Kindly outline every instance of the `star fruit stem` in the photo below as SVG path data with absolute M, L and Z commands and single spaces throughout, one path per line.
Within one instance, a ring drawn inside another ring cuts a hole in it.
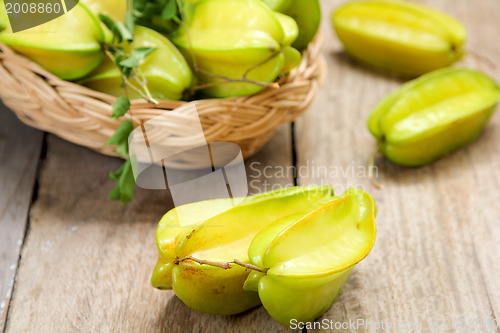
M 144 89 L 145 93 L 131 84 L 127 77 L 125 76 L 121 70 L 120 71 L 120 72 L 122 79 L 124 83 L 124 87 L 128 87 L 137 92 L 141 97 L 142 98 L 148 102 L 154 104 L 158 104 L 158 101 L 157 101 L 153 98 L 152 97 L 147 86 L 142 83 L 144 82 L 138 82 L 141 86 Z M 108 57 L 114 64 L 115 58 L 115 57 L 106 45 L 105 44 L 104 51 L 105 53 Z
M 194 63 L 193 67 L 195 71 L 221 80 L 217 82 L 207 83 L 198 85 L 191 88 L 191 91 L 196 91 L 227 83 L 248 83 L 273 89 L 279 89 L 280 85 L 276 82 L 271 82 L 271 83 L 252 80 L 245 77 L 238 79 L 230 78 L 226 76 L 216 74 L 208 72 L 200 68 Z
M 474 51 L 470 49 L 467 49 L 466 48 L 465 53 L 470 55 L 475 59 L 481 63 L 483 63 L 490 67 L 492 69 L 496 70 L 497 68 L 494 62 L 489 58 Z
M 208 72 L 204 70 L 199 67 L 195 56 L 191 54 L 191 58 L 192 66 L 195 72 L 204 74 L 211 77 L 216 78 L 221 80 L 221 81 L 209 83 L 204 83 L 190 88 L 190 91 L 193 93 L 200 90 L 227 83 L 235 82 L 244 83 L 248 83 L 273 89 L 279 89 L 280 85 L 276 82 L 271 82 L 271 83 L 252 80 L 247 78 L 249 72 L 266 63 L 276 56 L 281 53 L 281 49 L 280 51 L 273 53 L 270 57 L 266 59 L 262 62 L 246 70 L 242 78 L 238 79 L 234 79 L 229 77 Z M 179 11 L 181 18 L 181 23 L 186 32 L 186 35 L 189 49 L 192 49 L 192 45 L 188 27 L 184 19 L 184 15 L 183 8 L 182 4 L 180 0 L 176 0 Z
M 188 257 L 180 258 L 175 260 L 173 263 L 177 265 L 182 262 L 189 260 L 197 263 L 201 265 L 206 265 L 210 266 L 217 267 L 227 270 L 227 269 L 231 269 L 233 264 L 236 265 L 241 266 L 247 269 L 254 270 L 262 273 L 266 273 L 268 269 L 264 269 L 251 264 L 244 263 L 237 259 L 229 262 L 219 262 L 200 259 L 189 256 Z
M 373 170 L 375 166 L 375 158 L 380 149 L 382 145 L 382 142 L 379 142 L 373 152 L 370 155 L 369 161 L 368 164 L 368 176 L 371 183 L 375 188 L 380 189 L 382 188 L 382 185 L 375 180 L 374 174 Z

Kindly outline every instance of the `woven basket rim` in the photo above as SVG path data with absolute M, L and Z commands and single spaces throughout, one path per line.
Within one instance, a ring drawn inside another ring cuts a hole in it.
M 233 142 L 241 145 L 245 157 L 252 155 L 261 148 L 280 124 L 290 122 L 304 112 L 311 103 L 324 76 L 326 68 L 325 61 L 321 53 L 322 35 L 320 31 L 304 52 L 301 63 L 287 75 L 277 80 L 280 85 L 279 89 L 267 88 L 257 94 L 246 96 L 202 99 L 190 101 L 159 100 L 158 106 L 141 99 L 131 101 L 131 115 L 127 114 L 124 118 L 132 121 L 135 127 L 148 120 L 167 111 L 174 114 L 182 114 L 185 109 L 193 105 L 197 107 L 208 142 Z M 4 44 L 0 42 L 0 96 L 6 105 L 14 111 L 21 120 L 29 125 L 55 134 L 70 141 L 110 155 L 117 156 L 113 151 L 114 147 L 105 145 L 106 141 L 114 132 L 121 122 L 111 119 L 112 105 L 117 97 L 93 90 L 70 81 L 65 81 L 50 73 L 34 62 L 16 52 Z

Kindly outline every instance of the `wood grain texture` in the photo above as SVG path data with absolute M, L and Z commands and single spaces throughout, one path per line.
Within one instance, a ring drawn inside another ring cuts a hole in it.
M 0 332 L 3 330 L 10 302 L 11 293 L 18 264 L 20 250 L 24 239 L 29 207 L 31 203 L 33 186 L 35 182 L 36 170 L 42 146 L 42 132 L 30 128 L 23 124 L 4 106 L 0 102 L 0 210 Z
M 355 270 L 335 304 L 320 320 L 343 322 L 360 319 L 370 323 L 366 328 L 334 330 L 338 332 L 381 332 L 375 325 L 381 322 L 408 325 L 422 324 L 422 328 L 398 330 L 406 332 L 429 332 L 428 320 L 442 320 L 435 331 L 485 332 L 477 329 L 447 330 L 445 320 L 473 319 L 500 320 L 500 227 L 500 175 L 500 114 L 496 114 L 482 136 L 468 147 L 427 167 L 412 169 L 399 167 L 382 158 L 377 159 L 379 178 L 384 187 L 378 191 L 369 186 L 365 166 L 375 143 L 366 128 L 368 114 L 378 101 L 403 82 L 399 79 L 366 69 L 348 58 L 330 28 L 329 14 L 342 0 L 323 0 L 323 29 L 326 38 L 324 52 L 328 62 L 329 74 L 314 105 L 296 124 L 295 134 L 298 178 L 300 184 L 331 184 L 339 194 L 352 185 L 369 191 L 378 203 L 378 234 L 374 250 Z M 224 317 L 201 314 L 189 309 L 169 291 L 157 291 L 150 287 L 149 280 L 156 258 L 154 235 L 157 221 L 171 205 L 167 193 L 138 190 L 134 202 L 126 206 L 110 202 L 105 198 L 113 185 L 107 180 L 107 171 L 116 169 L 121 162 L 50 137 L 48 155 L 41 174 L 39 195 L 31 213 L 31 227 L 23 250 L 7 325 L 7 332 L 127 331 L 144 332 L 265 332 L 285 330 L 271 319 L 261 307 L 237 316 Z M 500 1 L 496 0 L 426 0 L 422 2 L 452 14 L 464 23 L 469 33 L 468 48 L 494 61 L 500 58 L 500 45 L 496 39 L 500 26 Z M 283 127 L 263 151 L 247 162 L 250 191 L 255 192 L 292 184 L 293 180 L 288 168 L 292 163 L 289 127 Z M 467 56 L 460 65 L 483 70 L 500 81 L 500 66 L 495 68 L 473 56 Z M 387 332 L 399 331 L 385 328 Z
M 160 291 L 150 287 L 150 278 L 157 256 L 155 233 L 157 223 L 161 217 L 171 206 L 168 195 L 163 191 L 136 190 L 134 201 L 126 206 L 108 200 L 107 196 L 113 185 L 107 178 L 107 172 L 117 168 L 121 162 L 68 143 L 51 136 L 48 141 L 47 157 L 41 173 L 39 195 L 31 213 L 31 228 L 24 247 L 7 326 L 7 332 L 67 332 L 71 331 L 94 332 L 161 332 L 284 331 L 282 327 L 270 318 L 261 306 L 242 315 L 226 317 L 203 314 L 191 310 L 169 291 Z M 254 182 L 251 191 L 255 192 L 263 181 L 263 175 L 250 169 L 250 163 L 259 161 L 264 165 L 290 165 L 291 159 L 290 128 L 282 127 L 265 149 L 247 162 L 249 180 Z M 283 186 L 293 184 L 293 179 L 281 178 L 275 181 Z
M 367 130 L 366 121 L 371 110 L 379 100 L 402 83 L 402 81 L 360 66 L 344 53 L 340 44 L 330 31 L 324 50 L 328 63 L 329 75 L 311 110 L 298 120 L 296 128 L 298 168 L 303 167 L 306 172 L 299 173 L 299 184 L 326 183 L 333 185 L 338 193 L 353 185 L 372 193 L 378 204 L 377 240 L 371 254 L 354 271 L 337 301 L 321 319 L 343 322 L 360 319 L 373 324 L 360 328 L 355 332 L 376 332 L 376 322 L 408 325 L 421 323 L 422 327 L 403 331 L 407 332 L 429 332 L 428 320 L 454 320 L 467 319 L 500 320 L 500 229 L 498 225 L 500 214 L 499 168 L 500 164 L 500 113 L 496 114 L 482 136 L 468 147 L 429 166 L 416 169 L 398 167 L 381 157 L 377 160 L 379 175 L 384 188 L 379 191 L 370 186 L 364 169 L 376 143 Z M 500 2 L 492 0 L 470 1 L 441 0 L 423 2 L 450 13 L 465 24 L 469 34 L 469 48 L 494 61 L 500 59 L 500 45 L 496 42 L 499 29 Z M 483 70 L 500 81 L 500 67 L 494 68 L 470 55 L 460 65 Z M 324 11 L 323 30 L 330 30 L 329 14 L 341 1 L 324 0 L 322 4 Z M 460 330 L 446 329 L 448 322 L 440 322 L 435 331 L 451 331 L 474 332 L 485 331 L 471 327 Z M 351 326 L 334 332 L 354 332 Z

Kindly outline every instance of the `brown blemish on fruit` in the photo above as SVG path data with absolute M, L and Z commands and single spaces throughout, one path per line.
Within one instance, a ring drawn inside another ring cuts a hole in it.
M 221 285 L 223 286 L 220 286 L 220 288 L 217 288 L 213 289 L 213 293 L 217 295 L 221 295 L 224 294 L 225 290 L 223 289 L 225 289 L 225 285 Z
M 196 229 L 193 229 L 186 237 L 186 239 L 190 239 L 193 235 L 195 233 Z

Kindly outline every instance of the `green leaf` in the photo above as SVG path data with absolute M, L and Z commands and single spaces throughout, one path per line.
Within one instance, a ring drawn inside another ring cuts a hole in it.
M 133 15 L 130 11 L 127 11 L 125 18 L 125 26 L 129 31 L 133 32 L 135 27 L 135 19 Z
M 143 47 L 141 48 L 136 48 L 132 50 L 132 56 L 138 59 L 139 61 L 139 63 L 143 60 L 149 55 L 156 50 L 156 47 Z
M 117 54 L 114 59 L 113 61 L 115 65 L 119 65 L 120 62 L 124 59 L 125 59 L 125 56 L 122 54 Z
M 136 24 L 148 27 L 165 34 L 173 33 L 178 27 L 177 21 L 180 14 L 179 7 L 184 8 L 186 2 L 183 0 L 134 0 L 132 14 L 134 16 Z
M 133 30 L 131 31 L 121 22 L 117 22 L 115 26 L 116 28 L 122 39 L 123 40 L 132 41 L 133 39 Z
M 156 50 L 156 47 L 143 47 L 141 48 L 136 48 L 132 50 L 132 55 L 139 58 L 139 59 L 143 59 Z
M 134 190 L 135 186 L 135 181 L 130 161 L 128 158 L 125 164 L 125 167 L 121 176 L 119 182 L 121 193 L 121 199 L 123 203 L 128 202 L 132 200 Z
M 113 41 L 117 40 L 119 44 L 123 39 L 124 39 L 122 35 L 118 26 L 119 24 L 124 25 L 120 22 L 116 23 L 112 18 L 104 14 L 99 14 L 100 19 L 108 29 L 112 32 L 113 36 Z
M 128 155 L 129 149 L 128 140 L 120 143 L 115 150 L 115 152 L 125 157 L 129 156 Z
M 116 25 L 113 19 L 110 17 L 104 14 L 99 14 L 99 18 L 110 31 L 116 30 L 115 29 L 115 27 Z
M 153 47 L 141 47 L 132 50 L 132 55 L 125 59 L 121 58 L 118 63 L 120 66 L 131 69 L 137 68 L 147 56 L 151 54 L 157 48 Z M 125 74 L 125 71 L 121 71 L 124 72 Z
M 125 165 L 124 163 L 119 169 L 114 172 L 112 171 L 109 172 L 109 177 L 111 180 L 118 181 L 120 177 L 123 172 Z
M 110 199 L 115 200 L 120 200 L 123 204 L 130 202 L 132 199 L 135 186 L 135 181 L 131 165 L 130 159 L 127 159 L 123 165 L 114 173 L 110 172 L 110 179 L 117 181 L 116 185 L 113 189 L 109 196 Z
M 121 61 L 120 60 L 119 65 L 130 69 L 137 68 L 139 65 L 139 59 L 133 56 L 131 56 Z
M 115 100 L 115 101 L 112 108 L 112 115 L 113 119 L 118 119 L 116 118 L 121 117 L 127 113 L 130 108 L 130 102 L 127 97 L 121 96 Z
M 128 68 L 124 67 L 126 68 L 121 68 L 122 73 L 128 78 L 130 78 L 130 76 L 132 72 L 132 68 Z
M 128 142 L 128 138 L 130 134 L 133 130 L 133 123 L 129 120 L 124 120 L 113 135 L 109 138 L 105 145 L 118 145 L 126 141 Z
M 154 51 L 157 49 L 153 47 L 145 47 L 143 48 L 137 48 L 132 50 L 132 52 L 131 56 L 130 56 L 125 59 L 121 59 L 118 64 L 123 67 L 133 69 L 138 67 L 145 58 L 146 57 Z
M 171 0 L 167 1 L 161 13 L 161 17 L 166 20 L 167 20 L 171 19 L 177 15 L 177 7 L 176 0 Z
M 151 3 L 152 2 L 148 2 L 145 6 L 142 13 L 141 17 L 145 19 L 150 19 L 151 17 L 152 16 L 158 13 L 161 9 L 161 8 L 156 5 Z
M 141 15 L 144 11 L 144 9 L 148 3 L 148 0 L 134 0 L 133 3 L 133 11 L 134 16 L 138 17 L 142 16 Z
M 120 189 L 118 184 L 117 183 L 109 195 L 108 198 L 112 200 L 120 200 Z
M 135 9 L 132 12 L 133 16 L 136 18 L 142 18 L 143 16 L 143 10 L 139 10 Z

